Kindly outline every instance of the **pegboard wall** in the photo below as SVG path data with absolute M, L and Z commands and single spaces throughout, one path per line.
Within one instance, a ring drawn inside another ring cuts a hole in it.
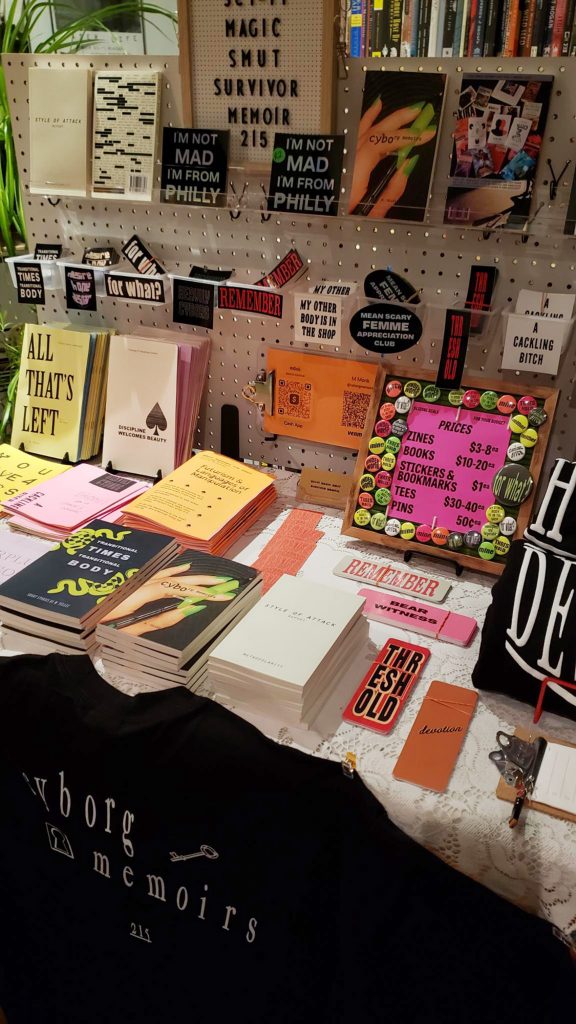
M 570 292 L 576 285 L 576 239 L 562 234 L 576 158 L 576 61 L 568 59 L 442 59 L 350 60 L 338 83 L 336 129 L 346 135 L 341 217 L 330 218 L 262 213 L 268 180 L 232 166 L 228 210 L 177 206 L 154 203 L 75 198 L 56 200 L 28 194 L 28 114 L 27 81 L 29 66 L 152 69 L 163 72 L 161 124 L 182 127 L 181 100 L 177 58 L 17 55 L 2 56 L 12 109 L 17 152 L 24 188 L 31 251 L 36 241 L 62 242 L 79 260 L 86 245 L 120 245 L 135 232 L 169 270 L 187 275 L 193 263 L 236 270 L 236 281 L 255 282 L 294 246 L 308 264 L 308 274 L 295 285 L 298 292 L 321 280 L 362 281 L 370 270 L 389 266 L 423 289 L 422 297 L 426 305 L 424 333 L 418 345 L 386 362 L 412 374 L 435 365 L 442 339 L 443 309 L 465 298 L 471 264 L 496 264 L 500 272 L 495 305 L 501 308 L 514 303 L 520 287 Z M 442 218 L 451 151 L 451 138 L 462 71 L 530 72 L 555 75 L 546 139 L 542 148 L 532 212 L 543 206 L 525 234 L 502 230 L 489 233 L 443 226 Z M 427 222 L 420 224 L 370 220 L 345 216 L 365 70 L 380 69 L 447 72 L 448 90 Z M 287 290 L 282 322 L 215 311 L 209 382 L 196 443 L 202 447 L 219 449 L 221 405 L 235 403 L 240 411 L 240 452 L 245 459 L 297 469 L 306 466 L 352 472 L 356 453 L 283 438 L 265 439 L 258 410 L 241 398 L 242 387 L 264 367 L 267 347 L 278 345 L 321 351 L 323 346 L 293 342 L 293 304 Z M 471 340 L 466 369 L 472 375 L 504 381 L 511 376 L 525 381 L 526 394 L 534 382 L 560 388 L 561 397 L 546 466 L 557 456 L 574 457 L 576 445 L 576 342 L 574 338 L 562 359 L 557 379 L 530 373 L 500 373 L 504 319 L 497 314 L 480 341 Z M 132 334 L 142 325 L 173 327 L 170 307 L 148 306 L 102 298 L 92 320 Z M 38 319 L 87 321 L 86 313 L 66 313 L 63 292 L 53 292 Z M 372 359 L 352 341 L 344 323 L 341 347 L 330 352 L 358 359 Z M 571 160 L 554 201 L 550 202 L 548 157 L 557 173 Z

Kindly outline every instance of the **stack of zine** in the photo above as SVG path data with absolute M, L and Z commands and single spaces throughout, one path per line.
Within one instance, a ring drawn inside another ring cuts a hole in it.
M 217 555 L 223 554 L 240 535 L 244 533 L 277 497 L 273 478 L 254 468 L 212 451 L 202 451 L 127 506 L 120 521 L 127 525 L 166 533 L 177 538 L 182 545 Z
M 24 330 L 18 384 L 13 417 L 12 445 L 17 448 L 23 447 L 26 453 L 70 461 L 74 463 L 94 457 L 100 449 L 105 403 L 105 387 L 108 359 L 109 332 L 105 330 L 72 329 L 67 326 L 33 325 L 26 324 Z
M 203 676 L 210 651 L 246 614 L 257 603 L 261 590 L 262 576 L 255 570 L 235 562 L 187 549 L 172 558 L 169 563 L 129 594 L 124 601 L 103 617 L 96 630 L 96 637 L 104 665 L 109 672 L 123 675 L 146 687 L 156 689 L 181 684 L 193 690 Z
M 177 542 L 162 535 L 116 527 L 104 521 L 94 520 L 0 585 L 0 609 L 4 646 L 15 651 L 44 654 L 56 651 L 66 654 L 93 653 L 95 646 L 95 628 L 100 619 L 112 609 L 139 585 L 167 564 L 177 551 Z
M 336 688 L 368 638 L 368 623 L 362 612 L 364 600 L 354 595 L 298 578 L 284 575 L 270 589 L 247 616 L 215 648 L 208 658 L 207 683 L 217 694 L 231 698 L 236 706 L 290 726 L 309 727 L 332 690 Z
M 11 528 L 44 538 L 62 540 L 94 519 L 105 519 L 109 522 L 119 518 L 123 506 L 149 488 L 148 483 L 105 472 L 95 465 L 81 464 L 70 469 L 65 473 L 50 479 L 39 481 L 30 489 L 2 502 L 3 512 L 9 516 L 8 524 Z
M 139 328 L 139 336 L 116 336 L 111 339 L 103 451 L 103 464 L 118 470 L 153 476 L 161 472 L 164 477 L 190 457 L 208 368 L 210 345 L 208 336 L 183 334 L 174 331 Z

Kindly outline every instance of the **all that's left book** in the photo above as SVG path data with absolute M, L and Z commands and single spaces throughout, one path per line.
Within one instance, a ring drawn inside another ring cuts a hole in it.
M 147 72 L 109 70 L 98 72 L 95 77 L 94 94 L 92 183 L 92 196 L 119 197 L 138 200 L 151 201 L 154 178 L 158 133 L 161 73 L 151 70 Z
M 91 88 L 91 72 L 87 69 L 29 68 L 30 190 L 31 194 L 87 196 L 92 95 Z
M 27 324 L 24 330 L 17 392 L 13 417 L 12 446 L 21 447 L 28 453 L 74 462 L 91 458 L 98 453 L 101 438 L 104 407 L 101 397 L 106 376 L 109 336 L 105 331 L 70 330 L 65 327 Z

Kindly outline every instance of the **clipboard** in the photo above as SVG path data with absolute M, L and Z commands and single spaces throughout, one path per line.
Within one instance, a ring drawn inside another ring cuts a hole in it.
M 534 810 L 568 821 L 576 822 L 576 814 L 564 811 L 543 803 L 532 800 L 528 795 L 525 800 L 525 809 Z M 550 742 L 560 745 L 575 748 L 576 744 L 549 737 L 537 730 L 533 732 L 523 727 L 519 727 L 514 730 L 514 735 L 523 740 L 532 741 L 541 736 Z M 496 791 L 496 796 L 500 799 L 513 804 L 517 796 L 517 792 L 514 787 L 508 785 L 501 776 Z

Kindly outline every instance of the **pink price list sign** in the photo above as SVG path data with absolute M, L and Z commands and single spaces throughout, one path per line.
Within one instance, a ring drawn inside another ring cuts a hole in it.
M 485 412 L 414 403 L 407 420 L 409 429 L 404 436 L 394 472 L 388 516 L 417 523 L 445 527 L 451 531 L 480 530 L 486 520 L 485 509 L 493 503 L 492 482 L 496 472 L 505 462 L 510 439 L 508 418 Z

